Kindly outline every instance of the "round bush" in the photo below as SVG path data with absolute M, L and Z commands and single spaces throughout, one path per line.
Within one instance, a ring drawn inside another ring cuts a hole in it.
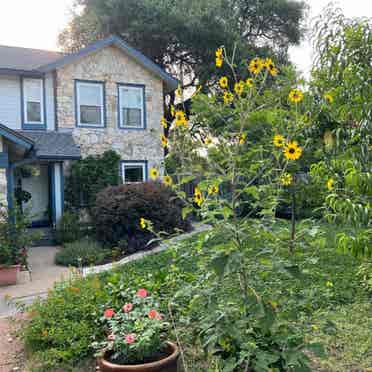
M 182 218 L 182 202 L 172 190 L 172 189 L 160 183 L 154 182 L 145 182 L 147 183 L 129 184 L 106 188 L 97 195 L 95 207 L 93 211 L 97 240 L 104 244 L 112 247 L 116 246 L 120 243 L 121 248 L 125 246 L 129 254 L 136 251 L 146 249 L 146 245 L 153 237 L 149 231 L 141 229 L 139 221 L 142 217 L 152 222 L 155 230 L 170 233 L 174 232 L 176 228 L 186 231 L 190 230 L 190 223 Z

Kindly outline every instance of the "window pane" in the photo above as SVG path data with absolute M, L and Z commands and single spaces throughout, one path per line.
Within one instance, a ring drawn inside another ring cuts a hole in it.
M 80 106 L 80 123 L 83 124 L 101 124 L 101 107 L 93 106 Z
M 29 102 L 31 101 L 27 102 L 27 121 L 30 122 L 41 122 L 41 104 L 38 102 Z
M 79 102 L 81 105 L 92 106 L 101 106 L 102 102 L 102 87 L 101 85 L 85 84 L 80 84 L 79 87 Z
M 143 167 L 142 165 L 124 165 L 124 180 L 126 183 L 137 182 L 143 182 L 144 180 Z
M 123 121 L 122 125 L 128 127 L 142 127 L 142 111 L 139 109 L 131 109 L 125 108 L 123 109 L 123 113 L 122 115 Z
M 38 79 L 25 79 L 24 82 L 25 98 L 26 96 L 27 101 L 37 102 L 41 102 L 42 90 L 42 80 Z
M 121 99 L 122 105 L 122 107 L 131 108 L 137 108 L 142 109 L 143 104 L 142 102 L 143 92 L 142 88 L 121 88 L 122 95 Z

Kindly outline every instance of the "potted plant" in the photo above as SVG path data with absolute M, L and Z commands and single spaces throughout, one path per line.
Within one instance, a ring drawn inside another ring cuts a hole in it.
M 34 238 L 34 236 L 28 233 L 27 230 L 28 222 L 24 215 L 18 210 L 15 211 L 14 215 L 10 216 L 8 210 L 4 207 L 0 207 L 0 286 L 13 285 L 17 283 L 17 275 L 22 266 L 27 267 L 27 246 L 31 243 Z
M 108 308 L 104 309 L 103 313 L 98 322 L 103 326 L 104 335 L 105 339 L 91 344 L 97 351 L 97 363 L 101 371 L 106 372 L 116 371 L 117 372 L 147 372 L 176 372 L 179 355 L 179 349 L 175 344 L 166 340 L 166 332 L 168 328 L 168 324 L 158 310 L 158 306 L 146 290 L 142 288 L 135 293 L 129 290 L 124 293 L 122 307 L 118 309 Z

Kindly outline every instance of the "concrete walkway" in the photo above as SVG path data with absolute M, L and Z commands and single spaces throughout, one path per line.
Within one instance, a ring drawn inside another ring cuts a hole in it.
M 18 284 L 13 286 L 0 287 L 0 318 L 13 315 L 18 311 L 14 303 L 20 302 L 23 304 L 29 304 L 38 296 L 44 297 L 48 290 L 53 288 L 54 283 L 63 279 L 68 279 L 72 272 L 67 268 L 55 265 L 54 260 L 58 247 L 34 247 L 29 249 L 29 262 L 32 272 L 31 278 L 28 272 L 20 272 L 18 280 Z

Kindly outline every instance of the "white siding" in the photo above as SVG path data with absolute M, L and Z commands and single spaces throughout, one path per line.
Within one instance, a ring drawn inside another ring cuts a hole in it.
M 0 123 L 9 127 L 13 129 L 21 129 L 21 100 L 20 79 L 19 77 L 5 76 L 0 76 Z
M 55 105 L 54 98 L 54 85 L 53 74 L 51 73 L 46 75 L 45 82 L 45 87 L 46 103 L 45 101 L 46 108 L 47 130 L 55 130 L 55 114 L 54 109 Z

